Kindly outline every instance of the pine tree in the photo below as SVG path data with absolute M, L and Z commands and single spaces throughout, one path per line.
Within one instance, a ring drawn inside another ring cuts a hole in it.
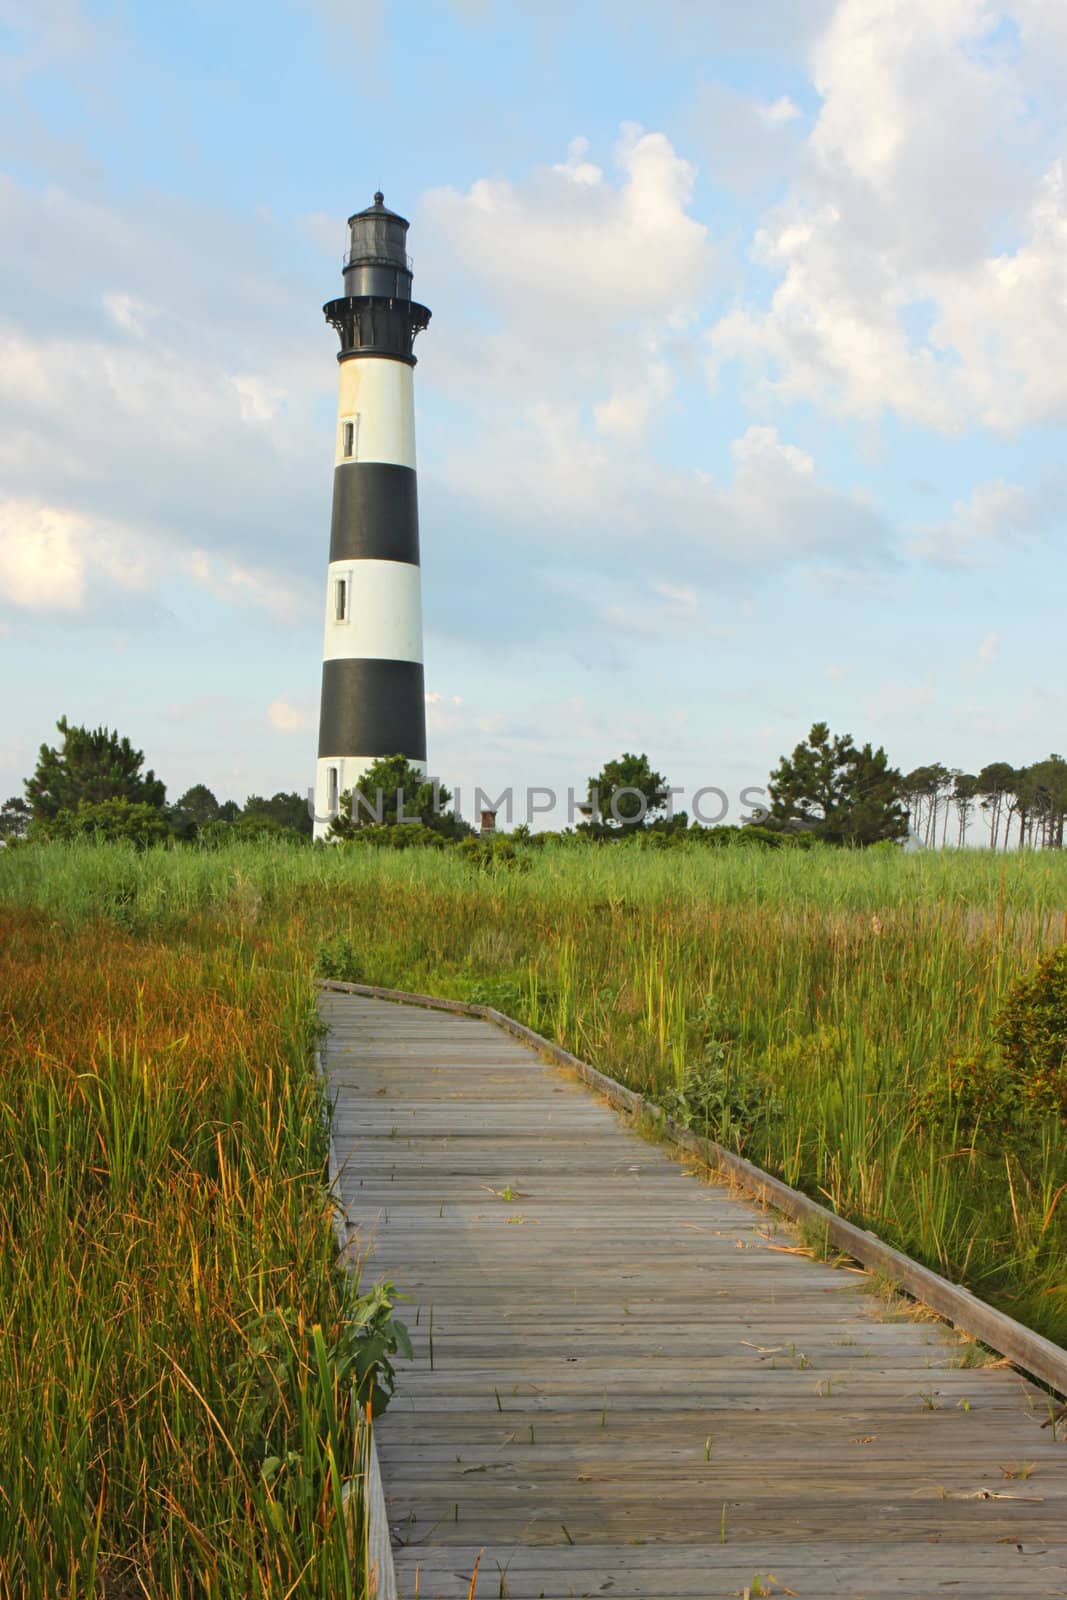
M 339 812 L 330 825 L 327 837 L 334 840 L 349 838 L 362 827 L 373 824 L 395 825 L 399 822 L 419 822 L 446 832 L 457 820 L 442 812 L 452 799 L 449 791 L 427 779 L 424 774 L 402 754 L 378 758 L 368 767 L 353 791 L 347 791 L 341 796 Z
M 41 746 L 34 776 L 24 785 L 35 823 L 51 823 L 63 812 L 75 813 L 80 803 L 95 804 L 117 798 L 162 809 L 165 801 L 165 786 L 152 771 L 142 772 L 144 753 L 134 749 L 129 740 L 104 726 L 93 730 L 70 725 L 64 715 L 56 725 L 63 739 L 59 747 Z
M 832 737 L 826 723 L 814 724 L 806 742 L 796 746 L 791 757 L 783 756 L 768 782 L 772 804 L 767 826 L 787 829 L 791 826 L 810 832 L 832 843 L 870 844 L 882 840 L 898 840 L 908 833 L 907 813 L 903 801 L 905 790 L 902 774 L 890 765 L 884 748 L 873 749 L 870 743 L 857 748 L 850 735 Z
M 609 835 L 633 831 L 647 825 L 664 810 L 670 792 L 664 777 L 652 769 L 647 755 L 627 752 L 605 764 L 600 773 L 588 781 L 587 804 L 594 832 L 601 826 Z
M 8 839 L 25 837 L 32 814 L 29 806 L 25 800 L 19 796 L 12 796 L 0 806 L 0 838 Z
M 267 820 L 276 824 L 281 828 L 310 836 L 313 828 L 313 819 L 308 807 L 307 799 L 296 792 L 278 792 L 268 799 L 257 795 L 249 795 L 243 809 L 243 818 L 256 821 Z

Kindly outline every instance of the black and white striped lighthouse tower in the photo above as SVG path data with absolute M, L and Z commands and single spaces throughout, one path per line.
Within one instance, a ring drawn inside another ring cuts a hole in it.
M 426 741 L 413 399 L 414 338 L 429 322 L 431 311 L 411 300 L 412 272 L 406 249 L 408 221 L 385 208 L 380 191 L 371 207 L 349 218 L 350 247 L 343 266 L 344 296 L 324 305 L 324 315 L 340 336 L 340 375 L 315 805 L 315 836 L 323 837 L 342 793 L 353 788 L 372 760 L 399 753 L 425 769 Z

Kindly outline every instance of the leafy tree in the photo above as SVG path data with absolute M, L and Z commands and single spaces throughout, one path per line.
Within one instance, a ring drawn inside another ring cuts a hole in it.
M 62 810 L 54 816 L 33 825 L 44 837 L 66 839 L 91 838 L 103 841 L 126 841 L 141 849 L 164 842 L 169 836 L 169 830 L 161 808 L 148 803 L 131 801 L 120 797 L 97 802 L 81 801 L 75 810 Z
M 989 813 L 990 842 L 993 849 L 997 849 L 1001 817 L 1007 811 L 1009 798 L 1013 793 L 1016 780 L 1016 771 L 1010 763 L 1000 761 L 987 764 L 978 775 L 978 793 L 981 799 L 983 809 Z M 1010 824 L 1010 810 L 1007 817 Z
M 826 723 L 815 723 L 806 742 L 796 745 L 791 758 L 783 756 L 767 783 L 772 804 L 766 826 L 805 829 L 832 843 L 870 844 L 880 840 L 898 840 L 909 830 L 904 802 L 904 780 L 881 747 L 874 751 L 870 743 L 857 748 L 850 735 L 832 737 Z
M 217 817 L 219 812 L 219 803 L 213 791 L 206 785 L 201 783 L 191 787 L 174 803 L 174 810 L 184 812 L 197 826 L 201 826 Z
M 978 776 L 960 771 L 955 771 L 952 798 L 957 810 L 958 826 L 957 845 L 962 848 L 965 844 L 967 832 L 978 794 Z
M 30 806 L 22 797 L 12 796 L 0 806 L 0 838 L 9 839 L 23 838 L 26 834 L 32 815 Z
M 458 819 L 444 817 L 441 810 L 451 802 L 451 792 L 433 783 L 402 754 L 380 758 L 372 763 L 360 779 L 354 791 L 347 791 L 340 797 L 339 810 L 328 829 L 327 838 L 333 840 L 353 838 L 362 828 L 372 826 L 394 826 L 406 822 L 418 822 L 442 832 L 454 828 Z
M 1067 812 L 1067 764 L 1061 756 L 1053 754 L 1046 759 L 1021 770 L 1017 775 L 1016 806 L 1025 823 L 1022 828 L 1020 842 L 1036 843 L 1053 848 L 1063 848 L 1064 819 Z
M 948 799 L 952 790 L 953 775 L 942 763 L 934 763 L 916 769 L 904 779 L 904 789 L 913 830 L 927 846 L 937 844 L 937 825 L 943 801 L 947 819 Z
M 647 826 L 666 810 L 669 791 L 665 778 L 652 769 L 647 754 L 624 753 L 619 757 L 606 763 L 598 775 L 588 780 L 586 807 L 582 808 L 590 817 L 592 831 L 604 830 L 609 836 L 628 833 Z
M 281 827 L 310 837 L 313 831 L 313 820 L 308 808 L 307 799 L 295 792 L 278 792 L 268 799 L 255 795 L 249 796 L 243 809 L 243 818 L 247 820 L 267 820 L 277 824 Z
M 178 839 L 186 841 L 195 839 L 207 824 L 217 819 L 219 812 L 219 804 L 213 792 L 205 784 L 196 784 L 189 789 L 167 810 L 168 821 L 172 832 Z
M 1035 799 L 1035 788 L 1030 769 L 1024 766 L 1016 769 L 1011 793 L 1006 802 L 1007 819 L 1005 824 L 1004 845 L 1006 849 L 1010 840 L 1012 822 L 1016 820 L 1018 828 L 1017 845 L 1022 846 L 1030 842 Z
M 103 726 L 94 730 L 70 725 L 63 716 L 56 725 L 63 738 L 59 747 L 41 746 L 34 776 L 26 782 L 26 793 L 35 821 L 46 822 L 57 817 L 61 811 L 75 813 L 82 802 L 90 804 L 121 799 L 136 805 L 147 805 L 161 812 L 165 799 L 165 787 L 152 771 L 142 772 L 144 757 L 126 738 Z

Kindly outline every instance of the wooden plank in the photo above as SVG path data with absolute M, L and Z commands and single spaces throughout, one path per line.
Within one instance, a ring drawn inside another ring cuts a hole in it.
M 465 1013 L 469 1017 L 483 1017 L 573 1071 L 585 1082 L 597 1088 L 616 1108 L 656 1118 L 677 1145 L 729 1176 L 762 1204 L 773 1204 L 792 1219 L 818 1222 L 837 1246 L 896 1283 L 925 1304 L 1063 1394 L 1067 1395 L 1067 1351 L 987 1305 L 962 1286 L 953 1284 L 885 1244 L 872 1233 L 859 1228 L 734 1153 L 681 1127 L 640 1096 L 519 1022 L 492 1008 L 367 986 L 330 983 L 322 988 L 415 1006 Z
M 1067 1593 L 1067 1452 L 1046 1421 L 1049 1401 L 1009 1367 L 961 1367 L 971 1346 L 938 1322 L 884 1306 L 859 1275 L 794 1253 L 791 1233 L 721 1184 L 701 1181 L 514 1039 L 487 1033 L 484 1022 L 424 1011 L 413 1028 L 402 1008 L 334 992 L 323 1004 L 333 1028 L 327 1050 L 343 1201 L 374 1275 L 387 1275 L 414 1298 L 403 1313 L 413 1333 L 414 1362 L 402 1365 L 399 1393 L 377 1429 L 399 1592 L 429 1600 L 468 1595 L 474 1561 L 485 1547 L 477 1595 L 740 1596 L 757 1572 L 809 1597 L 963 1594 L 975 1600 Z
M 639 1548 L 605 1542 L 592 1559 L 588 1548 L 541 1548 L 533 1552 L 504 1545 L 456 1545 L 446 1569 L 434 1576 L 434 1592 L 445 1600 L 468 1600 L 470 1571 L 481 1553 L 479 1595 L 507 1594 L 514 1600 L 561 1600 L 578 1595 L 606 1595 L 628 1600 L 653 1594 L 661 1600 L 705 1600 L 741 1596 L 759 1573 L 771 1593 L 781 1596 L 788 1589 L 805 1600 L 832 1600 L 840 1596 L 880 1600 L 896 1597 L 971 1596 L 982 1592 L 988 1555 L 984 1546 L 970 1551 L 957 1545 L 946 1551 L 933 1544 L 925 1550 L 925 1588 L 916 1590 L 908 1545 L 887 1541 L 875 1551 L 852 1540 L 830 1555 L 783 1543 L 779 1567 L 768 1567 L 766 1548 L 759 1544 L 729 1540 L 726 1546 L 706 1556 L 691 1549 L 656 1545 Z M 1064 1569 L 1040 1548 L 1014 1551 L 1016 1571 L 1007 1570 L 999 1594 L 1003 1600 L 1021 1600 L 1036 1595 L 1064 1595 Z M 416 1573 L 420 1573 L 420 1594 L 427 1594 L 425 1561 L 418 1546 L 398 1552 L 397 1562 L 406 1595 L 414 1595 Z M 779 1582 L 769 1583 L 770 1572 Z

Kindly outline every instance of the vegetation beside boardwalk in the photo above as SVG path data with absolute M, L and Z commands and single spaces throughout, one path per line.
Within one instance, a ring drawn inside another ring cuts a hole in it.
M 306 962 L 296 956 L 265 966 L 247 892 L 234 884 L 234 862 L 218 869 L 234 898 L 162 920 L 151 914 L 152 882 L 169 861 L 151 852 L 135 860 L 123 847 L 48 849 L 4 852 L 0 934 L 0 1595 L 83 1597 L 363 1597 L 361 1498 L 343 1504 L 344 1485 L 363 1470 L 363 1401 L 374 1398 L 375 1362 L 392 1344 L 388 1299 L 359 1295 L 340 1266 L 325 1179 L 329 1141 L 321 1087 L 309 1057 L 315 1022 Z
M 360 1593 L 341 1493 L 361 1468 L 357 1385 L 390 1342 L 388 1301 L 357 1299 L 338 1268 L 324 1181 L 326 1146 L 321 1091 L 309 1064 L 312 964 L 341 977 L 495 1003 L 613 1074 L 1054 1339 L 1067 1340 L 1067 1152 L 1064 1063 L 1067 861 L 1061 856 L 737 847 L 664 850 L 638 839 L 623 848 L 503 841 L 468 851 L 247 844 L 208 851 L 84 843 L 17 846 L 0 854 L 0 1034 L 5 1068 L 0 1107 L 0 1386 L 0 1592 L 81 1595 L 323 1596 Z
M 296 1039 L 302 1026 L 292 1012 L 283 1026 L 285 997 L 315 960 L 339 977 L 492 1002 L 665 1104 L 697 1130 L 704 1129 L 1055 1340 L 1067 1341 L 1067 1108 L 1055 985 L 1035 1035 L 1020 1013 L 998 1024 L 1015 983 L 1067 938 L 1067 860 L 1059 853 L 905 853 L 888 846 L 862 851 L 741 848 L 660 850 L 641 840 L 606 850 L 575 841 L 539 848 L 504 840 L 478 851 L 368 849 L 358 844 L 313 850 L 279 844 L 143 852 L 91 844 L 18 847 L 0 857 L 0 901 L 37 909 L 54 929 L 104 928 L 91 936 L 154 952 L 143 1003 L 167 1009 L 159 964 L 173 960 L 192 996 L 215 982 L 183 964 L 182 949 L 210 950 L 216 962 L 236 961 L 263 1009 Z M 226 1081 L 226 1047 L 202 1057 Z M 1040 1073 L 1027 1072 L 1038 1035 L 1045 1041 Z M 46 1008 L 44 989 L 29 1012 Z

